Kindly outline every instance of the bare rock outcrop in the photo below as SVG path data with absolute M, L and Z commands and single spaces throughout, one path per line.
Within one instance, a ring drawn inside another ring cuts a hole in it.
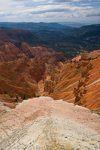
M 46 79 L 45 82 L 44 92 L 48 92 L 49 94 L 53 92 L 55 87 L 55 83 L 56 84 L 54 81 L 50 80 L 47 81 Z
M 15 100 L 17 96 L 23 99 L 25 97 L 29 98 L 38 96 L 39 95 L 39 91 L 38 82 L 41 80 L 45 80 L 46 76 L 50 74 L 55 67 L 59 62 L 61 60 L 65 60 L 65 59 L 62 53 L 58 53 L 53 50 L 54 49 L 42 47 L 41 46 L 37 47 L 30 47 L 27 43 L 15 42 L 15 44 L 13 44 L 9 42 L 4 42 L 0 41 L 0 61 L 3 63 L 0 63 L 0 85 L 1 83 L 0 90 L 0 94 L 4 94 L 6 92 L 10 97 L 10 99 L 6 100 L 5 101 L 5 102 L 9 102 L 12 97 L 14 100 Z M 51 86 L 51 90 L 49 89 L 50 94 L 54 89 L 52 89 L 52 83 Z M 8 105 L 11 106 L 11 104 Z M 23 31 L 18 31 L 21 32 Z
M 100 75 L 100 54 L 97 50 L 96 52 L 91 54 L 92 59 L 93 58 L 95 53 L 96 55 L 97 56 L 93 59 L 91 60 L 82 60 L 66 62 L 59 68 L 60 67 L 56 67 L 52 73 L 51 72 L 50 79 L 48 79 L 56 83 L 54 89 L 55 90 L 51 93 L 47 93 L 45 94 L 55 99 L 62 99 L 65 101 L 86 107 L 95 112 L 99 114 L 100 114 Z
M 81 54 L 81 59 L 84 60 L 89 58 L 89 53 L 87 51 L 83 51 L 85 52 Z
M 47 97 L 41 97 L 37 98 L 27 100 L 18 105 L 15 109 L 11 110 L 7 110 L 7 106 L 5 109 L 5 112 L 0 113 L 0 149 L 5 150 L 17 149 L 24 150 L 24 149 L 28 150 L 32 149 L 33 150 L 41 149 L 42 150 L 47 150 L 47 149 L 51 150 L 55 149 L 59 150 L 63 149 L 64 150 L 73 150 L 79 149 L 86 150 L 90 149 L 92 150 L 96 149 L 99 150 L 100 148 L 100 126 L 99 128 L 100 121 L 100 116 L 93 113 L 93 115 L 88 109 L 72 104 L 70 104 L 61 100 L 56 101 L 51 98 Z M 0 107 L 2 107 L 2 111 L 4 106 L 0 104 Z

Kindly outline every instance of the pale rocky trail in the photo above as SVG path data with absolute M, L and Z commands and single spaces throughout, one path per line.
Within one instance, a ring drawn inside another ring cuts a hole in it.
M 100 150 L 100 116 L 96 114 L 92 113 L 87 109 L 83 107 L 68 103 L 61 100 L 56 100 L 56 101 L 49 97 L 40 97 L 38 98 L 30 99 L 22 102 L 21 104 L 17 105 L 15 109 L 12 110 L 0 103 L 0 150 L 39 150 L 37 149 L 44 150 L 68 150 Z

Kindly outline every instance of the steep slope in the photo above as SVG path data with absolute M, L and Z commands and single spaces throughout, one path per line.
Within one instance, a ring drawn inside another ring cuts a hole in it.
M 93 111 L 96 111 L 98 114 L 100 111 L 100 51 L 96 51 L 93 53 L 87 53 L 82 54 L 81 58 L 84 58 L 86 59 L 84 60 L 81 59 L 79 62 L 77 57 L 77 61 L 68 61 L 63 64 L 60 63 L 55 69 L 50 76 L 49 79 L 46 80 L 44 86 L 44 93 L 41 89 L 43 95 L 48 95 L 54 98 L 55 99 L 62 99 L 65 101 L 77 104 L 88 108 Z
M 12 61 L 18 58 L 23 57 L 27 57 L 34 58 L 34 56 L 30 50 L 30 48 L 28 44 L 27 43 L 15 42 L 15 44 L 13 44 L 9 42 L 4 42 L 0 41 L 0 62 L 2 62 L 7 61 L 5 62 L 10 61 Z
M 18 54 L 21 54 L 22 53 L 20 49 L 18 48 L 13 44 L 9 42 L 9 44 L 7 41 L 7 43 L 0 41 L 0 62 L 6 61 L 10 61 L 11 59 L 11 61 L 16 59 Z
M 37 96 L 42 95 L 48 95 L 54 98 L 55 99 L 62 99 L 65 101 L 71 102 L 88 108 L 98 113 L 99 113 L 100 109 L 100 91 L 99 93 L 100 87 L 100 54 L 100 50 L 92 52 L 90 54 L 86 52 L 72 60 L 69 60 L 64 63 L 58 62 L 61 61 L 65 61 L 65 59 L 62 53 L 61 52 L 57 53 L 52 49 L 39 46 L 40 47 L 31 47 L 26 43 L 24 43 L 16 42 L 15 45 L 9 42 L 8 43 L 0 41 L 0 61 L 3 63 L 0 63 L 0 82 L 1 86 L 0 89 L 0 93 L 3 95 L 7 94 L 11 97 L 4 96 L 6 97 L 1 98 L 1 100 L 10 102 L 14 102 L 16 103 L 19 96 L 19 101 L 21 101 L 21 98 L 25 99 L 26 97 L 28 98 Z
M 29 59 L 22 58 L 14 61 L 8 62 L 2 62 L 0 65 L 0 84 L 3 86 L 0 86 L 0 93 L 2 94 L 6 92 L 6 94 L 10 95 L 10 97 L 14 97 L 18 96 L 22 97 L 24 93 L 27 97 L 33 97 L 37 95 L 38 93 L 38 89 L 37 82 L 33 79 L 29 73 L 30 71 L 30 69 L 34 68 L 34 67 L 33 63 L 35 62 L 30 59 Z
M 29 98 L 39 96 L 40 93 L 39 92 L 38 82 L 42 79 L 44 80 L 47 75 L 55 68 L 55 65 L 57 65 L 59 61 L 63 60 L 64 61 L 65 59 L 62 53 L 58 53 L 53 50 L 54 49 L 48 48 L 49 49 L 42 47 L 31 47 L 26 43 L 22 43 L 19 46 L 17 42 L 17 47 L 11 43 L 7 43 L 1 42 L 1 55 L 0 55 L 2 63 L 0 63 L 0 85 L 1 83 L 0 90 L 1 97 L 0 101 L 10 102 L 14 102 L 15 103 L 21 99 Z M 2 95 L 7 95 L 7 94 L 11 97 L 5 96 L 2 99 Z

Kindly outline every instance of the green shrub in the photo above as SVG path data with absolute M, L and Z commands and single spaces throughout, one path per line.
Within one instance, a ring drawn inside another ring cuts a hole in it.
M 4 94 L 7 94 L 7 91 L 4 91 Z
M 24 94 L 23 93 L 22 98 L 23 100 L 27 100 L 27 96 Z
M 18 102 L 18 97 L 17 95 L 15 101 Z

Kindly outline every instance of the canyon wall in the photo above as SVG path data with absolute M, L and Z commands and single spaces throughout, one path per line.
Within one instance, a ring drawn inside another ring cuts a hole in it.
M 38 96 L 40 95 L 39 92 L 39 88 L 38 83 L 41 79 L 45 80 L 46 76 L 51 73 L 52 69 L 53 70 L 60 60 L 65 60 L 65 59 L 62 53 L 58 53 L 54 51 L 54 50 L 50 48 L 40 47 L 31 47 L 26 43 L 21 43 L 17 42 L 15 45 L 9 42 L 4 42 L 0 41 L 0 62 L 1 60 L 0 67 L 0 89 L 1 99 L 0 101 L 16 103 L 22 101 L 22 99 L 25 99 Z M 3 100 L 2 98 L 3 96 Z
M 45 81 L 44 89 L 44 93 L 42 94 L 47 95 L 52 97 L 55 99 L 62 99 L 67 102 L 73 103 L 89 108 L 89 109 L 98 113 L 100 113 L 100 52 L 99 50 L 89 54 L 87 58 L 87 54 L 89 53 L 83 54 L 82 53 L 82 57 L 78 57 L 81 58 L 76 60 L 75 59 L 71 61 L 67 61 L 61 65 L 55 68 L 55 69 L 50 76 L 49 78 L 50 79 Z

